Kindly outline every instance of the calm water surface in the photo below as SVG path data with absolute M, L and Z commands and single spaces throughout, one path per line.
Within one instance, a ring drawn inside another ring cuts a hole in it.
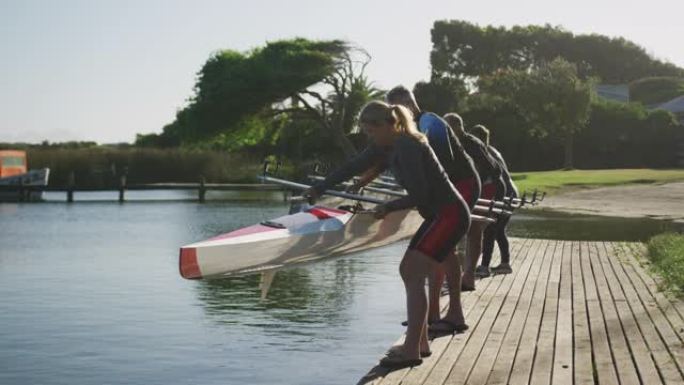
M 405 243 L 279 272 L 266 301 L 259 300 L 258 276 L 209 281 L 185 281 L 177 273 L 178 246 L 286 213 L 279 193 L 255 199 L 200 203 L 178 201 L 189 196 L 182 192 L 135 192 L 128 197 L 141 200 L 118 204 L 114 193 L 78 194 L 76 204 L 65 204 L 60 193 L 46 196 L 54 202 L 35 204 L 0 203 L 0 384 L 354 384 L 403 331 L 399 323 L 404 317 L 404 293 L 397 271 Z M 642 239 L 669 227 L 661 222 L 615 220 L 522 213 L 516 217 L 510 229 L 513 235 L 573 239 L 598 236 L 613 240 Z M 596 231 L 610 227 L 610 231 L 600 233 Z

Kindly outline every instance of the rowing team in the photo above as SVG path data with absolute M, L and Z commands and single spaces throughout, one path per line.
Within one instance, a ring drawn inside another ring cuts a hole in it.
M 372 101 L 363 108 L 359 117 L 359 125 L 371 141 L 366 149 L 303 194 L 315 200 L 326 190 L 357 175 L 361 176 L 354 187 L 360 187 L 370 182 L 387 169 L 391 170 L 397 181 L 407 192 L 407 196 L 375 206 L 375 218 L 383 218 L 388 212 L 416 207 L 424 221 L 411 240 L 400 265 L 400 274 L 406 289 L 408 318 L 405 344 L 392 348 L 380 362 L 383 367 L 397 368 L 422 364 L 422 358 L 431 355 L 428 336 L 428 325 L 434 334 L 463 332 L 468 329 L 463 314 L 460 297 L 461 291 L 475 290 L 475 277 L 489 277 L 494 240 L 498 242 L 501 254 L 501 264 L 491 269 L 495 273 L 511 273 L 508 242 L 505 231 L 508 216 L 500 216 L 497 222 L 487 226 L 483 233 L 482 224 L 471 220 L 470 212 L 476 205 L 478 198 L 502 201 L 505 197 L 516 198 L 517 192 L 501 154 L 489 144 L 489 131 L 481 125 L 473 127 L 470 133 L 465 132 L 462 119 L 455 113 L 450 113 L 441 118 L 435 114 L 420 109 L 412 92 L 401 85 L 387 92 L 386 101 Z M 445 277 L 449 288 L 449 308 L 444 317 L 440 315 L 439 300 L 440 290 Z M 429 307 L 425 289 L 425 279 L 429 281 Z M 462 274 L 460 256 L 465 252 Z M 481 253 L 482 263 L 476 266 Z

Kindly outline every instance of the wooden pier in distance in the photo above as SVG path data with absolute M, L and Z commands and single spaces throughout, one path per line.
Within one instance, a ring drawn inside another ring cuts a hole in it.
M 374 367 L 359 383 L 364 385 L 463 384 L 684 384 L 684 302 L 670 297 L 658 290 L 656 279 L 646 272 L 635 255 L 643 251 L 643 245 L 601 242 L 513 239 L 511 243 L 513 274 L 496 276 L 478 281 L 476 292 L 463 293 L 463 307 L 470 329 L 466 333 L 436 338 L 431 343 L 432 356 L 424 359 L 423 365 L 391 372 L 381 367 Z
M 270 191 L 282 191 L 285 195 L 290 191 L 279 185 L 255 183 L 251 184 L 205 183 L 203 179 L 196 183 L 164 183 L 142 184 L 127 184 L 123 176 L 118 186 L 114 187 L 98 187 L 94 188 L 88 187 L 78 187 L 72 184 L 65 186 L 39 186 L 17 185 L 0 185 L 0 192 L 8 192 L 16 195 L 16 201 L 26 201 L 31 192 L 43 191 L 54 192 L 65 192 L 67 202 L 74 202 L 74 194 L 78 192 L 90 192 L 103 191 L 118 192 L 118 198 L 119 202 L 124 202 L 126 191 L 181 190 L 197 190 L 197 200 L 201 203 L 205 202 L 206 191 L 253 191 L 257 192 Z

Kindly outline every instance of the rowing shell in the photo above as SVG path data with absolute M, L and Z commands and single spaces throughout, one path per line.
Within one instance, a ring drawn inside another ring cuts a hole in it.
M 217 236 L 213 238 L 181 247 L 180 253 L 180 274 L 187 279 L 196 279 L 247 274 L 276 269 L 295 264 L 310 262 L 324 258 L 383 246 L 412 236 L 423 220 L 415 210 L 403 210 L 389 213 L 381 220 L 375 219 L 370 211 L 355 212 L 322 206 L 314 206 L 297 213 L 284 216 Z

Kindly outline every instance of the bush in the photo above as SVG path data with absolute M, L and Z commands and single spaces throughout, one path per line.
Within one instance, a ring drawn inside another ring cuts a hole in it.
M 632 82 L 629 86 L 630 90 L 630 100 L 634 102 L 640 102 L 646 105 L 662 104 L 684 94 L 684 78 L 670 77 L 649 77 Z
M 662 276 L 666 284 L 675 289 L 681 294 L 684 290 L 684 235 L 673 233 L 666 233 L 654 237 L 650 239 L 647 245 L 648 257 L 652 263 L 653 269 Z
M 657 168 L 673 167 L 676 163 L 676 137 L 677 131 L 682 129 L 670 113 L 660 110 L 651 111 L 639 104 L 631 103 L 622 103 L 607 101 L 596 101 L 593 106 L 589 124 L 577 135 L 575 153 L 577 168 L 640 168 L 644 167 Z
M 676 154 L 677 134 L 684 129 L 669 112 L 661 110 L 649 110 L 639 103 L 623 103 L 601 100 L 597 100 L 592 103 L 592 108 L 589 121 L 586 127 L 575 136 L 574 159 L 575 167 L 582 169 L 627 168 L 663 168 L 676 167 Z M 498 104 L 494 101 L 471 97 L 468 108 L 462 115 L 467 128 L 477 124 L 483 124 L 489 128 L 492 133 L 492 144 L 502 152 L 512 171 L 542 171 L 563 168 L 563 148 L 561 142 L 551 137 L 539 138 L 531 137 L 522 118 L 518 115 L 514 107 Z

